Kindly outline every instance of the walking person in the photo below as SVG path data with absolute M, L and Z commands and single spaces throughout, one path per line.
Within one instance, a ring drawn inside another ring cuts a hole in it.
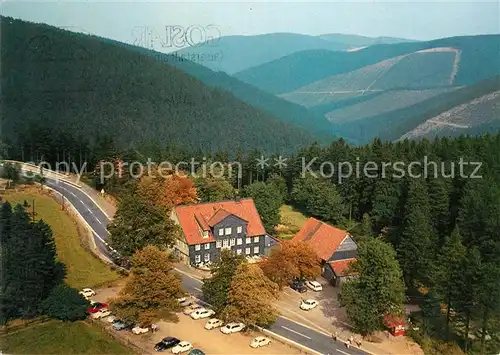
M 338 338 L 338 332 L 334 332 L 336 333 L 332 334 L 332 338 L 334 342 L 336 342 Z

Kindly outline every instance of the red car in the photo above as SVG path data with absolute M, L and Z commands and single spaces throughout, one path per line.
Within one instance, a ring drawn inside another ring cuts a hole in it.
M 88 313 L 92 314 L 102 309 L 107 308 L 108 308 L 108 304 L 96 302 L 95 302 L 90 305 L 92 306 L 88 308 Z

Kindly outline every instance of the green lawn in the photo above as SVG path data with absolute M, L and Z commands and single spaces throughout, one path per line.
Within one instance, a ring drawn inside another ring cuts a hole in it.
M 280 212 L 281 220 L 280 225 L 276 227 L 277 237 L 281 239 L 291 239 L 300 229 L 308 218 L 301 212 L 289 205 L 282 205 L 280 208 Z
M 18 332 L 0 337 L 0 345 L 3 352 L 10 354 L 134 354 L 134 352 L 95 326 L 84 322 L 66 323 L 58 321 L 50 321 L 50 322 L 34 326 Z
M 42 219 L 51 226 L 56 243 L 57 253 L 58 259 L 65 264 L 67 273 L 66 282 L 71 286 L 76 288 L 91 287 L 112 281 L 118 279 L 119 275 L 108 266 L 82 247 L 80 238 L 76 222 L 65 212 L 61 210 L 61 206 L 52 197 L 41 194 L 36 188 L 32 187 L 18 192 L 7 190 L 4 198 L 13 204 L 23 203 L 25 199 L 31 205 L 35 199 L 36 219 Z M 31 211 L 31 206 L 27 211 Z

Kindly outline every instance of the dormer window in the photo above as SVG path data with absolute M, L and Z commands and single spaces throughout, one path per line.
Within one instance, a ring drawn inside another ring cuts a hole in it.
M 208 238 L 209 234 L 208 236 L 208 231 L 203 231 L 203 238 Z

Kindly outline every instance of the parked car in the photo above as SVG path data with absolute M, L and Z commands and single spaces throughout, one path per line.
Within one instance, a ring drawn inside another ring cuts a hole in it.
M 194 312 L 200 309 L 203 309 L 204 307 L 200 305 L 194 304 L 184 309 L 183 313 L 187 315 L 189 315 Z
M 91 314 L 91 318 L 96 319 L 103 318 L 111 315 L 111 311 L 106 308 L 103 308 L 99 310 L 98 311 Z
M 131 327 L 132 326 L 120 320 L 116 320 L 118 321 L 113 322 L 113 328 L 118 331 L 123 330 L 130 329 Z
M 165 350 L 173 347 L 180 343 L 180 340 L 174 337 L 166 337 L 164 338 L 154 346 L 154 350 L 158 352 L 160 351 L 164 351 Z
M 319 282 L 315 281 L 306 281 L 306 286 L 312 290 L 318 292 L 318 291 L 322 291 L 322 286 Z
M 263 336 L 259 336 L 255 338 L 254 338 L 250 344 L 250 347 L 255 348 L 256 348 L 268 345 L 272 342 L 271 341 L 269 338 Z
M 221 332 L 225 334 L 229 334 L 238 332 L 242 331 L 245 327 L 246 326 L 242 323 L 229 323 L 225 325 L 225 326 L 221 328 Z
M 306 299 L 308 300 L 302 300 L 300 307 L 303 310 L 310 310 L 314 308 L 319 304 L 318 301 L 310 299 Z
M 181 341 L 181 342 L 176 345 L 176 346 L 172 348 L 172 352 L 173 354 L 177 354 L 185 352 L 190 350 L 194 347 L 193 346 L 190 342 L 186 341 Z
M 203 308 L 202 308 L 190 313 L 190 316 L 194 319 L 201 319 L 210 317 L 214 315 L 215 313 L 214 311 L 209 309 Z
M 132 332 L 137 335 L 147 333 L 149 330 L 149 328 L 144 328 L 137 326 L 133 328 L 132 327 Z
M 88 309 L 88 313 L 92 314 L 93 313 L 97 312 L 102 309 L 106 308 L 107 310 L 108 306 L 106 303 L 103 303 L 91 301 L 91 305 Z
M 303 281 L 299 280 L 295 280 L 291 283 L 290 287 L 294 290 L 300 293 L 303 293 L 307 291 L 307 287 L 305 285 Z
M 189 353 L 188 355 L 205 355 L 205 353 L 199 349 L 192 349 Z
M 105 318 L 105 320 L 106 322 L 113 323 L 117 321 L 118 321 L 117 317 L 113 315 L 111 315 Z
M 214 329 L 223 325 L 223 321 L 220 320 L 216 318 L 211 318 L 213 319 L 208 320 L 206 324 L 205 325 L 205 329 L 210 330 L 210 329 Z
M 179 304 L 182 307 L 187 307 L 195 304 L 194 300 L 192 298 L 184 297 L 179 299 L 178 298 Z
M 95 291 L 89 288 L 84 288 L 78 293 L 81 294 L 84 298 L 88 299 L 88 298 L 96 295 Z

